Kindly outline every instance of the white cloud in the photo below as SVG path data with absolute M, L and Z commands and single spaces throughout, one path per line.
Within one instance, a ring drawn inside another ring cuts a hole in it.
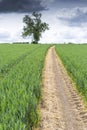
M 82 25 L 82 24 L 87 22 L 87 7 L 76 7 L 74 8 L 69 9 L 71 8 L 64 8 L 59 10 L 57 16 L 58 19 L 62 21 L 61 22 L 65 23 L 64 22 L 67 24 L 74 26 Z
M 43 17 L 45 17 L 42 19 L 46 20 L 47 24 L 48 22 L 50 26 L 50 30 L 44 33 L 42 39 L 41 37 L 41 42 L 50 43 L 60 43 L 69 42 L 73 42 L 77 43 L 75 42 L 82 43 L 87 42 L 87 36 L 86 38 L 87 34 L 87 27 L 86 29 L 87 24 L 86 22 L 81 26 L 80 27 L 77 23 L 77 26 L 70 26 L 69 24 L 65 24 L 65 22 L 62 22 L 58 19 L 57 14 L 58 16 L 58 11 L 56 12 L 52 12 L 48 11 L 48 14 L 43 13 Z
M 67 11 L 65 13 L 67 14 L 62 15 L 62 11 L 58 10 L 55 12 L 49 11 L 51 10 L 46 11 L 42 11 L 42 20 L 48 23 L 50 28 L 50 30 L 49 30 L 44 33 L 43 33 L 42 37 L 40 41 L 42 43 L 57 43 L 72 42 L 76 42 L 81 43 L 87 42 L 87 24 L 86 22 L 82 22 L 80 27 L 78 23 L 76 26 L 72 26 L 69 24 L 65 24 L 65 22 L 61 22 L 61 20 L 59 20 L 58 16 L 62 16 L 70 17 L 67 19 L 70 19 L 76 16 L 75 9 L 73 9 L 70 11 L 74 13 L 71 13 Z M 22 20 L 25 14 L 3 14 L 1 15 L 0 16 L 0 42 L 20 42 L 29 41 L 30 43 L 31 39 L 29 38 L 24 39 L 21 37 L 21 33 L 23 28 L 23 24 Z M 84 11 L 80 11 L 86 14 L 86 8 L 81 10 L 83 10 Z M 78 11 L 77 12 L 81 12 L 79 11 Z M 59 11 L 59 15 L 58 13 Z M 78 14 L 80 13 L 76 13 Z M 69 13 L 69 16 L 68 15 Z M 72 14 L 72 17 L 71 16 Z
M 8 39 L 10 36 L 11 35 L 7 32 L 5 31 L 1 31 L 3 32 L 0 32 L 0 39 Z
M 10 42 L 11 42 L 10 39 L 11 41 L 11 36 L 9 32 L 5 30 L 0 30 L 0 43 L 5 43 L 9 41 Z
M 22 20 L 24 14 L 18 15 L 20 14 L 1 14 L 0 17 L 0 43 L 5 41 L 5 43 L 7 38 L 7 42 L 12 42 L 14 38 L 15 40 L 19 38 L 20 39 L 19 37 L 21 37 L 19 33 L 18 35 L 18 32 L 22 32 L 23 25 Z

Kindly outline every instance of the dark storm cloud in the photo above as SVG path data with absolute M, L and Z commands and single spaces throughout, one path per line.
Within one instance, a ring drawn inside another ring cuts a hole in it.
M 69 2 L 71 3 L 76 2 L 74 3 L 81 2 L 86 2 L 87 4 L 87 0 L 53 0 L 56 2 Z
M 40 11 L 46 9 L 42 6 L 41 1 L 42 0 L 0 0 L 0 12 L 4 13 L 8 12 L 6 13 L 11 12 L 29 12 L 36 11 Z
M 87 0 L 0 0 L 0 12 L 3 12 L 1 13 L 6 12 L 4 13 L 9 12 L 27 12 L 38 11 L 45 10 L 46 5 L 49 10 L 50 7 L 49 6 L 53 7 L 51 8 L 55 8 L 70 7 L 79 5 L 84 6 L 86 6 L 87 4 Z
M 63 7 L 67 8 L 78 7 L 76 6 L 82 7 L 86 7 L 87 5 L 87 0 L 53 0 L 53 2 L 51 6 L 52 7 L 53 6 L 55 8 L 65 8 Z
M 70 10 L 71 9 L 64 9 L 59 12 L 61 12 L 60 15 L 57 16 L 57 18 L 63 22 L 67 23 L 72 26 L 79 26 L 85 24 L 83 23 L 87 23 L 87 8 L 83 8 L 77 7 L 79 8 L 74 8 Z

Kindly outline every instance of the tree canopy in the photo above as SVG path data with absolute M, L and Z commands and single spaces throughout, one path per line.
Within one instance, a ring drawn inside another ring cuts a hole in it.
M 38 43 L 38 40 L 39 42 L 41 35 L 42 37 L 42 33 L 49 29 L 49 25 L 41 20 L 41 18 L 42 14 L 40 13 L 33 12 L 31 18 L 29 15 L 25 15 L 23 19 L 23 21 L 25 24 L 24 28 L 23 26 L 23 31 L 22 35 L 23 37 L 32 36 L 33 38 L 32 44 L 33 43 Z

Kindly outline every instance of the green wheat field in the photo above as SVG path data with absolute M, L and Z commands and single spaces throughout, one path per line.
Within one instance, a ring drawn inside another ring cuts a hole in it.
M 51 45 L 52 44 L 46 44 L 42 45 L 40 44 L 36 45 L 20 44 L 1 44 L 0 47 L 0 130 L 32 130 L 32 128 L 37 126 L 39 121 L 40 117 L 38 110 L 38 105 L 40 101 L 41 97 L 42 79 L 42 70 L 44 66 L 45 57 L 47 52 Z M 84 97 L 87 102 L 87 44 L 77 45 L 71 44 L 73 45 L 65 44 L 56 44 L 55 47 L 57 53 L 61 59 L 68 72 L 76 84 L 78 90 Z

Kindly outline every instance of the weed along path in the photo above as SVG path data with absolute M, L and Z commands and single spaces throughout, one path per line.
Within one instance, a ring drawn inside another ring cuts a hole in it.
M 71 80 L 67 74 L 65 69 L 62 64 L 59 58 L 56 54 L 55 49 L 55 47 L 51 47 L 48 51 L 45 62 L 45 65 L 43 71 L 43 85 L 42 92 L 43 90 L 43 95 L 40 107 L 41 119 L 41 121 L 38 130 L 87 130 L 87 112 L 84 107 L 83 102 L 81 98 L 78 94 L 78 93 L 75 89 Z

